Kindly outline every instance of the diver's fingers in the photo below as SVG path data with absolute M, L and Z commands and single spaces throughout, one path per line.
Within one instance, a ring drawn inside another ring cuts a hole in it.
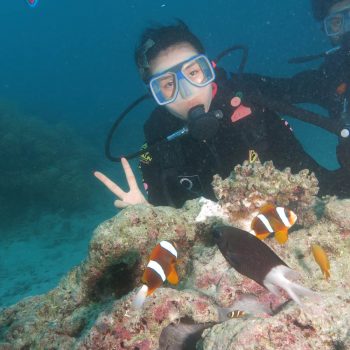
M 100 172 L 96 171 L 94 172 L 94 176 L 98 179 L 113 193 L 118 197 L 121 198 L 125 195 L 125 192 L 115 183 L 106 176 Z
M 115 200 L 114 202 L 114 206 L 119 209 L 123 209 L 127 207 L 128 206 L 130 205 L 125 202 L 121 200 Z
M 139 190 L 136 179 L 132 170 L 129 163 L 126 158 L 121 158 L 121 162 L 124 170 L 127 181 L 128 184 L 131 191 L 138 190 Z

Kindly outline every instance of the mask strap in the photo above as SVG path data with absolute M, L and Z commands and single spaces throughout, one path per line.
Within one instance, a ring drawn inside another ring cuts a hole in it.
M 149 63 L 147 57 L 147 53 L 155 44 L 155 43 L 152 39 L 148 39 L 144 45 L 143 44 L 142 50 L 143 62 L 142 62 L 144 67 L 148 68 L 149 67 Z
M 142 59 L 140 67 L 140 72 L 142 76 L 144 76 L 146 72 L 146 71 L 150 66 L 147 57 L 147 53 L 155 44 L 155 42 L 151 39 L 149 38 L 142 47 L 141 51 L 142 57 Z

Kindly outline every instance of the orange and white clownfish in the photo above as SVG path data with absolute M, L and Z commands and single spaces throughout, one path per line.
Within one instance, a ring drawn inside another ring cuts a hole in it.
M 178 284 L 179 280 L 175 267 L 177 258 L 177 251 L 174 245 L 167 241 L 160 241 L 152 251 L 149 258 L 149 261 L 142 277 L 143 286 L 139 290 L 133 302 L 133 308 L 141 308 L 147 296 L 151 295 L 156 289 L 162 285 L 165 280 L 174 285 Z
M 326 279 L 328 279 L 330 276 L 330 271 L 329 273 L 330 268 L 330 264 L 326 253 L 322 247 L 316 244 L 312 244 L 311 249 L 315 260 L 320 267 L 323 274 Z
M 284 244 L 288 238 L 288 229 L 295 223 L 297 219 L 297 215 L 292 211 L 286 208 L 281 207 L 277 207 L 272 204 L 266 204 L 259 209 L 259 214 L 254 218 L 251 224 L 251 228 L 254 232 L 255 236 L 260 239 L 263 240 L 270 235 L 274 233 L 276 239 L 280 244 Z

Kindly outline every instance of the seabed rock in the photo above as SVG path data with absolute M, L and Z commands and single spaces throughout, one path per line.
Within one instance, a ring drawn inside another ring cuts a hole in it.
M 64 277 L 56 288 L 44 295 L 27 298 L 0 312 L 0 349 L 140 349 L 165 349 L 164 344 L 172 328 L 180 334 L 194 332 L 198 349 L 350 349 L 350 273 L 348 268 L 350 244 L 350 200 L 317 199 L 317 179 L 306 170 L 294 176 L 287 170 L 281 173 L 269 163 L 251 165 L 246 163 L 237 168 L 226 181 L 216 177 L 213 184 L 220 205 L 201 199 L 189 201 L 180 209 L 165 207 L 137 206 L 126 209 L 97 227 L 90 243 L 88 258 Z M 288 295 L 275 296 L 253 281 L 239 274 L 228 264 L 212 241 L 208 233 L 212 223 L 223 222 L 249 230 L 250 219 L 265 201 L 287 206 L 300 214 L 302 226 L 299 230 L 291 231 L 286 245 L 280 245 L 273 239 L 264 240 L 289 266 L 301 274 L 301 284 L 318 292 L 320 296 L 316 300 L 305 299 L 303 309 L 288 299 Z M 166 284 L 148 297 L 141 311 L 132 309 L 131 303 L 141 283 L 140 278 L 148 260 L 149 253 L 158 242 L 165 239 L 177 243 L 179 255 L 177 269 L 181 280 L 178 286 L 170 287 Z M 236 319 L 224 320 L 221 313 L 247 296 L 254 296 L 263 308 Z M 321 245 L 327 253 L 330 261 L 330 279 L 326 281 L 309 248 L 314 243 Z M 178 345 L 168 349 L 182 349 Z

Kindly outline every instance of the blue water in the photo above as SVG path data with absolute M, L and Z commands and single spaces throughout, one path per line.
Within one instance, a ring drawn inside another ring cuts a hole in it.
M 312 20 L 308 3 L 302 0 L 287 0 L 280 2 L 269 0 L 263 2 L 238 0 L 228 1 L 145 1 L 71 1 L 67 0 L 55 1 L 41 0 L 36 8 L 29 8 L 24 0 L 11 1 L 2 0 L 0 37 L 1 47 L 0 64 L 2 76 L 0 88 L 0 96 L 15 101 L 29 112 L 54 120 L 67 120 L 71 123 L 90 127 L 110 122 L 127 101 L 145 91 L 139 79 L 134 65 L 133 54 L 136 40 L 144 27 L 155 22 L 166 22 L 177 17 L 186 21 L 207 47 L 209 55 L 215 56 L 219 51 L 234 43 L 245 43 L 251 48 L 248 70 L 270 74 L 289 74 L 303 67 L 287 65 L 287 58 L 317 52 L 327 47 L 327 43 L 319 29 L 319 25 Z
M 92 178 L 91 172 L 96 169 L 104 171 L 118 181 L 125 182 L 120 167 L 105 160 L 103 149 L 104 138 L 115 117 L 129 102 L 146 91 L 138 76 L 133 59 L 134 48 L 142 29 L 155 23 L 167 23 L 175 18 L 182 18 L 202 40 L 211 57 L 233 44 L 242 43 L 249 46 L 250 53 L 247 71 L 279 76 L 287 76 L 319 63 L 296 66 L 288 65 L 287 60 L 292 57 L 316 53 L 330 47 L 317 24 L 312 18 L 308 2 L 304 0 L 228 1 L 144 1 L 40 0 L 37 7 L 31 9 L 24 0 L 2 0 L 0 15 L 0 41 L 1 45 L 0 64 L 0 111 L 11 109 L 21 123 L 31 115 L 43 122 L 41 136 L 46 140 L 51 135 L 49 130 L 63 123 L 82 142 L 76 163 L 69 166 L 69 151 L 64 162 L 64 152 L 60 155 L 62 160 L 55 165 L 55 170 L 66 174 L 72 168 L 81 169 L 82 182 L 94 193 L 94 200 L 88 205 L 71 209 L 60 206 L 45 211 L 44 195 L 34 191 L 31 196 L 18 202 L 17 194 L 0 193 L 8 201 L 12 201 L 10 224 L 1 227 L 0 290 L 0 306 L 13 303 L 25 296 L 44 292 L 55 286 L 60 277 L 85 257 L 88 242 L 96 224 L 114 214 L 113 196 Z M 308 151 L 322 164 L 330 168 L 337 168 L 334 150 L 336 140 L 324 132 L 313 130 L 319 142 L 310 142 L 309 127 L 291 120 L 296 133 Z M 123 125 L 115 144 L 120 154 L 138 149 L 142 141 L 142 125 L 153 105 L 149 103 L 137 109 Z M 10 159 L 14 168 L 21 168 L 24 160 L 17 157 L 11 148 L 1 158 L 2 165 Z M 25 159 L 27 163 L 26 177 L 30 177 L 37 165 L 30 154 Z M 57 186 L 45 177 L 42 192 L 49 193 Z M 55 159 L 55 145 L 51 143 L 46 166 L 52 166 L 50 160 Z M 86 167 L 79 168 L 84 155 L 90 158 Z M 61 150 L 65 143 L 57 135 L 56 147 Z M 76 148 L 67 140 L 67 149 Z M 20 251 L 21 259 L 13 259 Z M 31 132 L 27 126 L 25 137 Z M 27 190 L 31 186 L 28 180 Z

